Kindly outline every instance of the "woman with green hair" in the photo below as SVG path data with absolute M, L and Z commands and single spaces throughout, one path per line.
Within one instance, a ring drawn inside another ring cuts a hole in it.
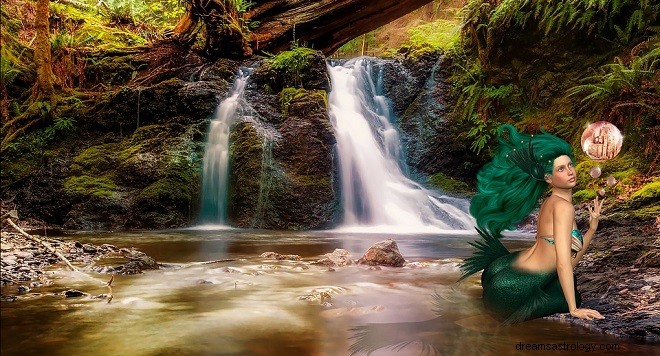
M 489 313 L 497 319 L 509 323 L 520 322 L 553 314 L 570 312 L 574 317 L 586 319 L 604 318 L 599 312 L 589 309 L 579 309 L 581 298 L 576 289 L 576 280 L 572 271 L 586 251 L 597 228 L 602 204 L 597 197 L 590 209 L 589 230 L 582 236 L 575 223 L 575 213 L 572 201 L 572 189 L 576 183 L 576 175 L 573 163 L 574 159 L 569 143 L 547 132 L 537 135 L 529 135 L 519 132 L 512 125 L 502 125 L 498 130 L 499 146 L 492 161 L 486 164 L 477 175 L 478 194 L 471 199 L 470 211 L 477 221 L 477 230 L 483 239 L 470 244 L 477 249 L 461 266 L 463 273 L 462 280 L 482 269 L 483 302 Z M 528 249 L 511 253 L 500 243 L 501 232 L 506 229 L 510 230 L 533 210 L 550 185 L 552 194 L 540 206 L 535 244 Z

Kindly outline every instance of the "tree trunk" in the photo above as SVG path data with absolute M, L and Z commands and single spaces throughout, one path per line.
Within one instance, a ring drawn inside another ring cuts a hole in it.
M 342 45 L 355 38 L 390 22 L 432 1 L 430 0 L 252 0 L 252 6 L 245 14 L 240 14 L 232 7 L 235 2 L 228 0 L 189 0 L 187 12 L 178 23 L 174 32 L 181 42 L 188 42 L 196 27 L 197 21 L 202 20 L 206 26 L 206 51 L 210 56 L 247 57 L 253 52 L 262 53 L 276 53 L 289 49 L 293 43 L 313 48 L 321 51 L 326 55 L 330 55 Z
M 34 45 L 34 58 L 37 74 L 36 91 L 32 98 L 38 99 L 51 98 L 54 92 L 54 76 L 52 71 L 51 50 L 49 35 L 49 0 L 37 0 L 35 19 L 35 23 L 36 35 Z
M 292 42 L 322 51 L 325 55 L 329 55 L 349 41 L 361 35 L 376 29 L 432 1 L 429 0 L 272 0 L 253 0 L 254 5 L 246 14 L 248 23 L 259 24 L 252 32 L 250 38 L 250 45 L 254 51 L 274 53 L 289 49 Z

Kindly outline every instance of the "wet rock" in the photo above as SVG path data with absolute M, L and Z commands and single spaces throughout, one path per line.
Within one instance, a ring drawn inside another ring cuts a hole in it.
M 15 255 L 10 257 L 2 258 L 2 264 L 9 265 L 16 265 L 17 263 Z M 14 258 L 11 258 L 12 257 Z
M 299 260 L 301 259 L 299 255 L 284 255 L 273 252 L 265 252 L 260 255 L 261 259 L 262 258 L 280 260 L 301 261 Z
M 396 242 L 393 240 L 389 239 L 372 245 L 367 251 L 357 262 L 359 264 L 365 264 L 373 266 L 384 266 L 401 267 L 405 264 L 405 260 L 399 251 Z
M 93 254 L 97 252 L 97 248 L 94 246 L 90 244 L 84 244 L 82 248 L 82 249 L 84 253 Z
M 660 249 L 655 249 L 646 252 L 635 261 L 635 265 L 642 267 L 656 267 L 654 268 L 660 267 Z
M 68 298 L 80 297 L 85 295 L 86 294 L 82 292 L 77 290 L 71 289 L 64 292 L 65 297 Z
M 0 301 L 7 302 L 12 302 L 17 300 L 18 298 L 17 296 L 13 295 L 3 295 L 1 296 L 0 297 Z
M 331 267 L 341 267 L 354 264 L 354 260 L 351 259 L 351 254 L 347 250 L 343 249 L 335 249 L 332 253 L 328 253 L 323 256 L 326 256 L 312 263 L 314 265 L 321 265 Z
M 30 288 L 26 286 L 22 285 L 20 285 L 17 290 L 18 290 L 19 293 L 28 293 L 30 290 Z
M 26 251 L 19 251 L 15 252 L 15 254 L 16 257 L 26 259 L 34 257 L 32 256 L 34 255 L 30 252 Z

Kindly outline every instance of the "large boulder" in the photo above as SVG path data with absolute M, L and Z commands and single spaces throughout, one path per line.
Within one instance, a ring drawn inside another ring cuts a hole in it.
M 393 240 L 389 239 L 377 243 L 371 246 L 357 262 L 359 264 L 365 264 L 373 266 L 382 266 L 401 267 L 405 264 L 405 260 L 399 251 L 396 242 Z
M 282 119 L 265 121 L 253 116 L 244 117 L 233 127 L 230 139 L 231 174 L 229 196 L 229 217 L 232 224 L 243 227 L 287 229 L 309 229 L 323 227 L 333 222 L 338 213 L 339 204 L 335 184 L 335 162 L 332 154 L 335 142 L 334 134 L 327 114 L 326 92 L 301 89 L 283 90 L 281 107 L 272 109 L 282 112 Z

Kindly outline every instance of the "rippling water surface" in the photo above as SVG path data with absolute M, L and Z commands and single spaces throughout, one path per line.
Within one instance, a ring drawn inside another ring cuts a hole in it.
M 99 244 L 109 243 L 119 247 L 136 247 L 163 264 L 163 268 L 133 276 L 115 276 L 112 303 L 86 297 L 67 299 L 51 293 L 73 288 L 95 295 L 108 292 L 103 287 L 68 271 L 54 271 L 55 285 L 33 289 L 31 293 L 14 302 L 2 302 L 2 355 L 32 354 L 39 355 L 346 355 L 375 351 L 373 355 L 466 354 L 521 354 L 525 344 L 542 343 L 552 347 L 585 348 L 585 344 L 618 344 L 619 350 L 607 352 L 598 349 L 597 354 L 619 354 L 623 351 L 650 354 L 658 351 L 648 345 L 638 345 L 559 320 L 543 319 L 512 326 L 500 326 L 482 313 L 479 300 L 481 291 L 476 277 L 457 285 L 459 273 L 456 262 L 471 252 L 466 242 L 477 237 L 466 235 L 411 235 L 363 234 L 340 232 L 287 232 L 206 229 L 132 233 L 72 234 L 64 238 Z M 348 250 L 356 260 L 371 244 L 393 237 L 409 263 L 403 268 L 370 268 L 366 266 L 327 267 L 310 264 L 338 247 Z M 300 255 L 302 261 L 275 261 L 258 257 L 267 251 Z M 528 245 L 528 241 L 512 239 L 507 244 L 514 248 Z

